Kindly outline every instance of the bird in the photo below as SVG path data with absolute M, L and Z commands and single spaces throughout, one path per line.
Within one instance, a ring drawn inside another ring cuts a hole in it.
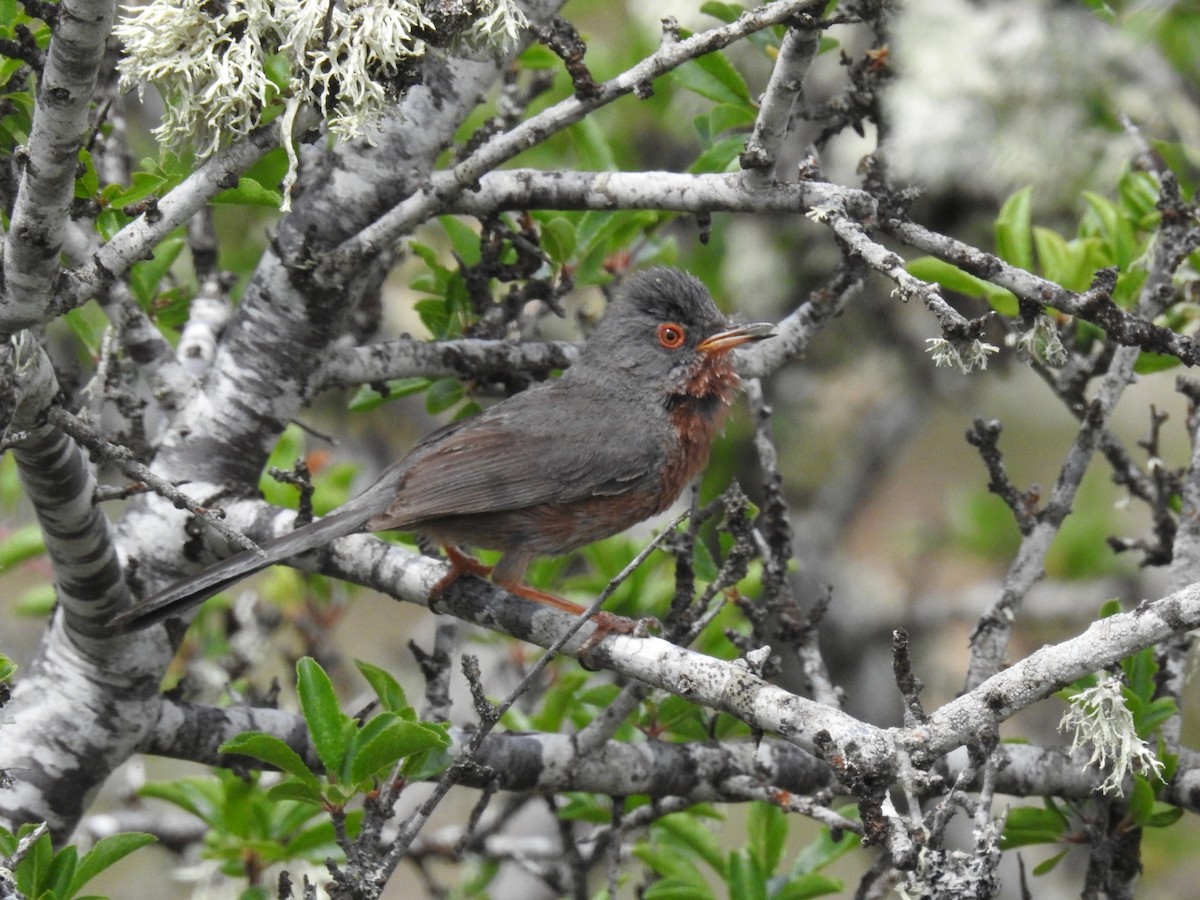
M 699 278 L 676 268 L 653 267 L 627 275 L 584 343 L 577 361 L 560 376 L 504 399 L 472 417 L 448 424 L 423 438 L 360 494 L 324 517 L 215 564 L 118 613 L 108 622 L 112 632 L 129 632 L 175 616 L 258 571 L 356 532 L 394 530 L 417 533 L 443 547 L 451 567 L 430 592 L 435 597 L 465 573 L 486 577 L 508 593 L 578 615 L 584 607 L 524 584 L 525 569 L 537 557 L 562 555 L 622 531 L 668 508 L 702 471 L 740 383 L 730 351 L 775 334 L 770 323 L 730 325 Z M 464 547 L 501 551 L 495 567 L 483 566 Z M 627 620 L 601 613 L 597 622 L 610 629 Z

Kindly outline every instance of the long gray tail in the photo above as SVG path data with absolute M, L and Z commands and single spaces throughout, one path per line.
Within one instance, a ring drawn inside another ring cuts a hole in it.
M 324 546 L 336 539 L 361 530 L 367 517 L 362 504 L 353 502 L 322 519 L 261 544 L 262 552 L 244 551 L 213 565 L 116 615 L 108 623 L 113 632 L 122 633 L 137 630 L 181 613 L 247 577 L 270 566 L 302 553 Z

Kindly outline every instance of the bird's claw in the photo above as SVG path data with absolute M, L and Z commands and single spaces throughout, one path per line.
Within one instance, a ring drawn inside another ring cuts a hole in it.
M 596 671 L 600 667 L 592 665 L 589 656 L 604 639 L 611 634 L 619 634 L 645 637 L 649 635 L 648 623 L 658 624 L 656 619 L 651 618 L 631 619 L 601 610 L 590 618 L 595 628 L 581 646 L 577 654 L 577 658 L 583 668 L 589 671 Z

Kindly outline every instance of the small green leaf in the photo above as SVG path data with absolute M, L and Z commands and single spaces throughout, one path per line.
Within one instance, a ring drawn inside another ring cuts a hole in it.
M 158 173 L 135 171 L 131 177 L 131 184 L 127 186 L 116 184 L 106 185 L 101 194 L 102 199 L 110 206 L 119 208 L 134 204 L 152 195 L 156 195 L 171 183 L 165 176 Z
M 739 900 L 767 900 L 767 893 L 766 889 L 767 875 L 762 869 L 757 858 L 746 849 L 744 848 L 729 852 L 726 875 L 731 897 L 735 897 Z
M 641 894 L 642 900 L 714 900 L 715 896 L 707 884 L 693 884 L 685 880 L 673 878 L 664 878 L 648 886 Z
M 61 898 L 69 897 L 68 892 L 76 870 L 78 850 L 73 846 L 69 845 L 54 855 L 51 864 L 44 877 L 44 886 L 47 893 L 53 896 Z
M 446 749 L 438 747 L 424 751 L 408 754 L 401 768 L 401 773 L 404 778 L 411 782 L 423 781 L 440 774 L 455 761 Z
M 393 712 L 397 712 L 408 707 L 406 695 L 399 683 L 390 673 L 383 669 L 361 660 L 356 660 L 355 665 L 378 697 L 384 709 Z
M 703 859 L 717 872 L 723 874 L 725 870 L 725 859 L 719 842 L 712 832 L 702 824 L 694 814 L 690 813 L 677 813 L 665 816 L 656 823 L 655 829 L 664 831 L 695 855 Z
M 861 839 L 852 833 L 842 832 L 839 840 L 835 841 L 829 829 L 823 829 L 813 841 L 800 850 L 789 872 L 789 881 L 796 881 L 807 875 L 815 874 L 847 853 L 861 845 Z M 853 807 L 844 807 L 837 812 L 850 818 L 857 817 L 857 810 Z
M 751 96 L 745 80 L 720 50 L 684 63 L 672 72 L 672 78 L 684 88 L 719 103 L 752 106 Z
M 1031 223 L 1031 210 L 1032 186 L 1028 186 L 1011 195 L 1003 204 L 995 224 L 995 236 L 998 255 L 1007 262 L 1014 266 L 1031 271 L 1034 265 Z
M 214 204 L 255 206 L 277 209 L 282 205 L 283 198 L 280 192 L 266 187 L 255 180 L 243 175 L 238 181 L 237 186 L 222 192 L 213 197 L 210 202 Z
M 430 298 L 418 301 L 414 304 L 414 308 L 422 322 L 429 331 L 432 337 L 439 340 L 450 337 L 451 310 L 445 298 Z
M 164 239 L 156 248 L 151 259 L 138 261 L 131 267 L 130 285 L 135 297 L 143 307 L 149 307 L 156 298 L 160 284 L 186 245 L 185 239 L 180 235 Z
M 1136 244 L 1131 225 L 1115 204 L 1107 198 L 1090 191 L 1083 191 L 1082 194 L 1095 218 L 1100 236 L 1109 247 L 1109 264 L 1115 264 L 1122 270 L 1127 269 L 1135 254 Z M 1085 215 L 1085 228 L 1088 220 Z
M 921 280 L 937 284 L 947 289 L 966 295 L 986 300 L 997 312 L 1007 316 L 1015 316 L 1020 310 L 1015 296 L 1009 291 L 978 278 L 944 261 L 934 257 L 919 257 L 908 262 L 905 267 L 908 272 Z
M 563 216 L 558 216 L 544 223 L 541 229 L 542 246 L 553 261 L 560 264 L 568 262 L 574 254 L 576 247 L 575 224 Z
M 467 266 L 477 265 L 481 259 L 480 241 L 479 234 L 469 225 L 457 216 L 440 216 L 438 220 L 446 234 L 455 255 Z
M 521 67 L 527 69 L 553 69 L 558 67 L 560 63 L 559 57 L 546 46 L 538 43 L 533 43 L 518 57 L 518 62 Z
M 101 838 L 76 866 L 66 896 L 73 897 L 96 875 L 112 866 L 121 859 L 144 846 L 155 842 L 157 838 L 152 834 L 137 832 L 126 832 Z
M 351 782 L 357 784 L 377 775 L 387 774 L 381 770 L 393 767 L 401 759 L 420 752 L 433 749 L 443 749 L 449 745 L 449 738 L 442 727 L 430 724 L 402 720 L 395 716 L 374 718 L 361 732 L 361 741 L 356 740 L 351 752 L 350 775 Z
M 737 161 L 745 146 L 745 137 L 737 136 L 719 140 L 706 150 L 689 166 L 688 171 L 695 174 L 706 173 L 722 173 L 734 170 Z
M 354 726 L 350 718 L 341 712 L 333 686 L 328 676 L 315 660 L 310 657 L 303 657 L 297 663 L 297 688 L 302 710 L 312 735 L 316 751 L 330 776 L 339 773 L 349 745 L 350 734 Z
M 372 410 L 394 400 L 426 389 L 431 382 L 427 377 L 410 377 L 388 381 L 384 386 L 384 393 L 380 393 L 374 384 L 363 384 L 348 403 L 347 408 L 354 412 L 364 412 Z
M 33 558 L 42 555 L 45 551 L 44 537 L 40 527 L 36 524 L 29 524 L 15 529 L 8 533 L 0 543 L 0 572 Z
M 313 789 L 319 789 L 319 780 L 295 750 L 277 736 L 260 732 L 245 732 L 220 745 L 219 752 L 245 755 L 261 761 L 296 778 Z
M 1050 229 L 1034 226 L 1033 231 L 1034 243 L 1041 271 L 1044 277 L 1070 290 L 1085 290 L 1095 269 L 1087 269 L 1087 249 L 1078 242 L 1067 243 L 1060 235 Z
M 771 900 L 808 900 L 812 898 L 841 893 L 844 888 L 844 884 L 841 880 L 817 873 L 811 873 L 788 882 L 771 894 Z
M 287 780 L 273 786 L 267 791 L 268 798 L 273 801 L 286 800 L 321 807 L 325 806 L 326 798 L 320 789 L 297 780 Z
M 1035 866 L 1032 870 L 1032 874 L 1036 876 L 1041 876 L 1046 874 L 1053 870 L 1062 859 L 1069 853 L 1071 848 L 1067 848 Z
M 707 882 L 699 868 L 695 865 L 694 858 L 681 848 L 669 845 L 639 844 L 634 851 L 634 856 L 640 859 L 665 881 L 669 881 L 677 885 L 689 885 L 695 890 L 707 890 Z
M 74 193 L 75 198 L 88 198 L 95 197 L 99 191 L 99 179 L 90 152 L 85 148 L 80 148 L 79 153 L 79 161 L 83 168 L 83 173 L 76 178 Z
M 1177 357 L 1165 354 L 1159 354 L 1143 350 L 1139 355 L 1133 370 L 1140 375 L 1147 375 L 1169 370 L 1181 365 L 1181 361 Z
M 1061 840 L 1066 824 L 1063 814 L 1054 809 L 1031 807 L 1018 807 L 1009 811 L 1002 838 L 1002 849 L 1006 850 L 1039 843 L 1055 843 Z
M 464 399 L 466 392 L 462 382 L 454 378 L 444 378 L 433 381 L 426 394 L 426 411 L 433 415 L 446 411 Z
M 0 653 L 0 683 L 10 679 L 12 675 L 16 672 L 17 668 L 16 664 L 4 654 Z
M 605 131 L 596 121 L 594 117 L 588 117 L 570 127 L 567 133 L 573 144 L 580 168 L 589 171 L 614 171 L 617 167 L 616 157 Z
M 708 116 L 710 133 L 714 136 L 718 135 L 727 130 L 737 128 L 743 128 L 753 125 L 757 114 L 754 109 L 745 105 L 725 104 L 719 104 L 710 111 Z
M 1156 801 L 1152 812 L 1143 823 L 1146 828 L 1165 828 L 1174 825 L 1185 814 L 1183 809 L 1169 804 Z
M 751 804 L 747 814 L 747 846 L 756 859 L 761 871 L 768 876 L 774 872 L 780 862 L 788 831 L 787 814 L 777 806 L 763 802 L 756 802 Z

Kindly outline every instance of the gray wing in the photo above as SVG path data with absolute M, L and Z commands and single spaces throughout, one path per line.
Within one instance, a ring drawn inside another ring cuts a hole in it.
M 405 458 L 394 501 L 368 524 L 369 529 L 402 528 L 437 517 L 520 509 L 547 503 L 560 503 L 658 486 L 668 438 L 659 421 L 638 414 L 628 401 L 618 397 L 582 397 L 572 391 L 569 404 L 561 403 L 562 393 L 548 385 L 516 396 L 474 418 L 457 423 L 429 436 Z

